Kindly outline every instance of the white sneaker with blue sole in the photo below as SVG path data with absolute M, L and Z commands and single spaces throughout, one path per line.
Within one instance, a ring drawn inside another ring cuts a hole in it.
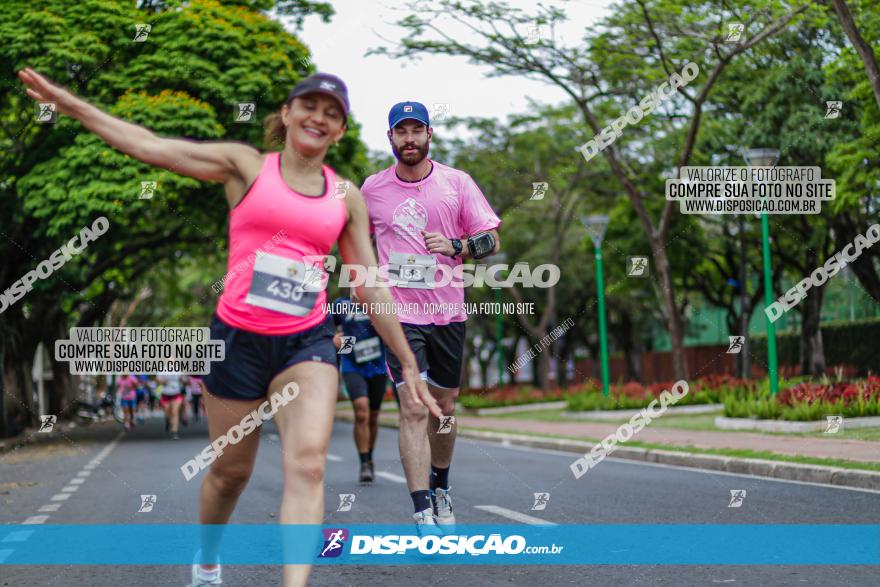
M 452 502 L 450 494 L 451 487 L 444 489 L 438 488 L 431 491 L 431 497 L 434 510 L 434 515 L 436 519 L 436 523 L 445 530 L 450 529 L 454 529 L 456 522 L 452 507 Z

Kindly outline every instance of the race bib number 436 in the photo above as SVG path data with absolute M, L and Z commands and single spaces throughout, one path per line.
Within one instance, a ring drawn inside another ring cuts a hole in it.
M 315 306 L 319 294 L 325 287 L 323 268 L 307 266 L 300 262 L 271 254 L 264 254 L 257 257 L 250 288 L 245 301 L 249 304 L 300 317 L 308 315 Z

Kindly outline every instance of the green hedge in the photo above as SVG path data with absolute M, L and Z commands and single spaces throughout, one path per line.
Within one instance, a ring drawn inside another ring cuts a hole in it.
M 640 409 L 646 407 L 657 398 L 651 397 L 636 398 L 620 395 L 610 395 L 606 397 L 599 392 L 582 392 L 568 397 L 568 411 L 616 410 L 627 410 Z M 712 393 L 704 391 L 698 391 L 693 393 L 689 393 L 674 404 L 678 406 L 704 404 L 712 404 L 719 401 L 718 397 Z
M 874 346 L 880 339 L 880 319 L 874 318 L 852 322 L 828 322 L 821 325 L 821 329 L 826 362 L 829 367 L 845 364 L 855 367 L 860 375 L 866 375 L 869 371 L 880 374 L 880 354 Z M 777 356 L 780 365 L 799 365 L 800 336 L 798 332 L 777 333 Z M 750 339 L 751 349 L 754 356 L 765 358 L 767 354 L 767 338 L 765 334 L 755 336 Z

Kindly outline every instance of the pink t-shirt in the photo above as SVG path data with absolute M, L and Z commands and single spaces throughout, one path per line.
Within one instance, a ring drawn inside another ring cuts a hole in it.
M 119 391 L 119 398 L 122 400 L 132 400 L 136 399 L 136 389 L 139 383 L 138 379 L 131 375 L 121 376 L 116 382 L 116 385 Z
M 444 273 L 462 265 L 461 257 L 454 258 L 441 254 L 429 255 L 421 231 L 437 232 L 451 239 L 498 228 L 501 222 L 472 178 L 464 172 L 433 161 L 433 169 L 426 178 L 418 182 L 405 182 L 397 177 L 396 164 L 367 178 L 362 188 L 377 245 L 380 266 L 389 266 L 394 274 L 395 267 L 405 263 L 413 263 L 418 276 L 418 265 L 433 257 L 438 268 L 427 268 L 435 274 L 437 281 L 442 281 L 440 266 L 445 264 Z M 431 288 L 403 287 L 395 286 L 390 288 L 394 301 L 401 306 L 397 316 L 401 322 L 420 325 L 433 324 L 440 325 L 465 321 L 467 316 L 464 310 L 464 290 L 460 285 L 460 278 L 454 278 L 451 285 Z M 430 311 L 443 306 L 443 311 Z

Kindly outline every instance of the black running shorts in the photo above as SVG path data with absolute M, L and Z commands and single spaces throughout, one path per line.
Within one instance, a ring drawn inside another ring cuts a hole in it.
M 323 362 L 336 368 L 336 349 L 333 343 L 335 328 L 332 315 L 328 314 L 324 321 L 309 329 L 298 333 L 286 335 L 264 335 L 250 332 L 227 325 L 215 315 L 212 320 L 210 330 L 210 339 L 225 341 L 225 360 L 212 363 L 209 374 L 202 378 L 211 395 L 229 399 L 252 400 L 266 398 L 271 380 L 280 373 L 294 364 L 309 361 Z
M 386 374 L 381 374 L 366 378 L 358 372 L 347 372 L 342 374 L 350 399 L 353 401 L 362 397 L 367 397 L 369 401 L 369 409 L 375 411 L 381 408 L 382 401 L 385 395 L 388 378 Z
M 416 358 L 422 378 L 435 387 L 459 388 L 463 357 L 465 334 L 465 321 L 442 325 L 423 325 L 401 324 L 411 349 Z M 388 349 L 386 359 L 391 377 L 396 386 L 402 383 L 401 366 L 394 354 Z

